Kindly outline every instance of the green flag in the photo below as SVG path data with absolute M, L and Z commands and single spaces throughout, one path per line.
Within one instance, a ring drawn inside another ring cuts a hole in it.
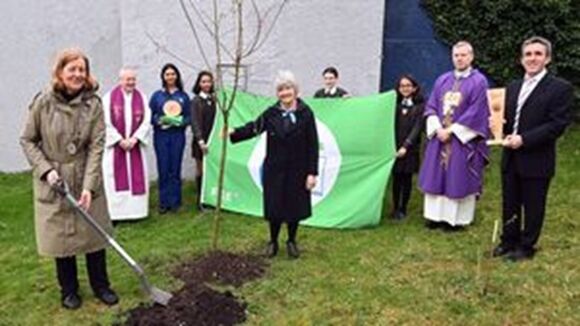
M 313 215 L 301 224 L 329 228 L 356 228 L 377 225 L 380 221 L 384 192 L 395 157 L 394 129 L 395 93 L 391 91 L 386 93 L 365 97 L 357 97 L 342 99 L 304 99 L 314 112 L 320 146 L 318 184 L 312 192 Z M 223 209 L 255 216 L 263 216 L 261 170 L 265 152 L 266 135 L 262 134 L 250 140 L 233 145 L 228 141 L 226 168 L 223 197 Z M 217 183 L 222 140 L 219 134 L 223 124 L 222 115 L 218 112 L 209 144 L 209 152 L 204 161 L 204 174 L 202 192 L 202 203 L 217 205 Z M 266 109 L 276 102 L 276 98 L 259 96 L 238 91 L 230 117 L 230 126 L 237 127 L 255 119 Z M 231 97 L 231 90 L 219 96 Z

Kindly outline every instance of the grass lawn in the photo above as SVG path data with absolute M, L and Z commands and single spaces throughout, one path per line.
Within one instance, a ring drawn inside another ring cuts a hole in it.
M 494 221 L 500 216 L 499 149 L 494 149 L 492 164 L 487 171 L 485 193 L 478 204 L 475 224 L 465 232 L 454 234 L 426 230 L 421 219 L 421 195 L 414 191 L 408 220 L 398 223 L 385 219 L 377 228 L 347 231 L 300 228 L 298 239 L 304 252 L 298 261 L 288 260 L 284 252 L 273 260 L 266 277 L 233 291 L 248 302 L 248 325 L 386 325 L 399 324 L 422 325 L 578 325 L 580 321 L 580 221 L 578 212 L 580 201 L 580 128 L 576 126 L 568 132 L 560 143 L 558 172 L 551 185 L 546 222 L 540 242 L 541 250 L 533 261 L 516 264 L 486 259 L 480 262 L 483 250 L 489 250 Z M 121 297 L 121 304 L 112 308 L 105 307 L 92 297 L 82 258 L 79 262 L 79 276 L 84 304 L 80 310 L 72 312 L 61 309 L 53 260 L 37 256 L 34 235 L 31 180 L 30 174 L 0 174 L 0 325 L 108 325 L 119 320 L 121 314 L 144 300 L 136 278 L 112 250 L 108 250 L 109 272 L 113 287 Z M 154 284 L 161 288 L 172 290 L 179 288 L 180 283 L 169 275 L 171 268 L 181 259 L 205 253 L 210 245 L 211 216 L 197 214 L 193 207 L 193 184 L 187 183 L 184 190 L 186 200 L 185 209 L 177 215 L 157 216 L 154 209 L 149 219 L 136 223 L 122 224 L 116 228 L 117 238 L 144 267 Z M 260 219 L 231 214 L 225 217 L 220 248 L 236 252 L 261 251 L 267 237 L 266 224 Z M 151 207 L 155 207 L 156 192 L 152 194 Z M 487 293 L 481 293 L 486 280 Z

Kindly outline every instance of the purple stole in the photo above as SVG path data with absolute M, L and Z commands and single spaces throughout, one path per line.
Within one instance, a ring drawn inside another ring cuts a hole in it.
M 130 157 L 131 185 L 130 189 L 133 195 L 140 195 L 146 193 L 145 184 L 145 176 L 143 164 L 143 160 L 139 146 L 134 146 L 129 152 Z M 129 190 L 128 168 L 126 151 L 117 143 L 114 147 L 113 158 L 114 178 L 116 191 L 124 191 Z M 112 124 L 119 133 L 124 137 L 126 130 L 124 108 L 125 108 L 124 95 L 120 85 L 111 91 L 110 100 L 110 113 Z M 139 91 L 134 90 L 132 96 L 131 111 L 132 109 L 132 122 L 130 135 L 132 136 L 143 121 L 144 115 L 144 108 L 143 97 Z

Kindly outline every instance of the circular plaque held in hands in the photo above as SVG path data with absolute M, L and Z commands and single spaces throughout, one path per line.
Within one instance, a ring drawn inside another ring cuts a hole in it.
M 168 100 L 163 106 L 163 111 L 167 116 L 174 117 L 181 115 L 182 111 L 182 109 L 180 103 L 174 100 Z

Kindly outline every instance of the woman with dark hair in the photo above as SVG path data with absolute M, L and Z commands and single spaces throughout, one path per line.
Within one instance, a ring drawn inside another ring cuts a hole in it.
M 420 134 L 423 123 L 423 114 L 424 100 L 422 96 L 420 87 L 416 80 L 410 75 L 403 75 L 399 79 L 396 85 L 397 100 L 396 98 L 395 138 L 397 149 L 397 158 L 393 170 L 392 192 L 393 198 L 393 218 L 399 220 L 405 218 L 412 188 L 412 178 L 414 173 L 418 173 L 419 165 Z
M 207 143 L 213 126 L 216 113 L 216 106 L 214 92 L 214 81 L 212 73 L 208 71 L 200 71 L 193 88 L 193 92 L 195 96 L 192 101 L 191 108 L 193 140 L 192 143 L 192 156 L 196 162 L 196 184 L 198 192 L 197 203 L 198 209 L 202 211 L 201 198 L 201 190 L 203 170 L 202 171 L 203 164 L 202 160 L 208 149 Z
M 107 242 L 86 223 L 76 216 L 75 211 L 67 206 L 53 188 L 61 182 L 65 181 L 83 209 L 89 212 L 98 224 L 108 232 L 113 230 L 107 209 L 107 205 L 103 189 L 101 164 L 105 140 L 105 127 L 101 100 L 96 93 L 98 87 L 90 72 L 89 59 L 80 49 L 66 49 L 59 53 L 52 74 L 52 84 L 35 96 L 29 108 L 25 124 L 20 137 L 20 143 L 28 160 L 32 167 L 37 247 L 40 255 L 55 258 L 57 279 L 61 289 L 61 305 L 67 309 L 77 309 L 82 305 L 82 300 L 78 293 L 79 286 L 78 282 L 76 256 L 85 254 L 90 285 L 96 297 L 109 306 L 118 303 L 118 296 L 111 290 L 107 273 L 105 250 Z
M 183 153 L 185 145 L 185 129 L 191 123 L 190 102 L 188 95 L 184 92 L 180 73 L 175 65 L 168 63 L 161 70 L 162 89 L 156 91 L 151 97 L 149 105 L 152 112 L 151 117 L 151 122 L 154 128 L 154 147 L 157 159 L 159 195 L 159 213 L 164 214 L 168 211 L 177 211 L 181 205 L 181 168 Z

